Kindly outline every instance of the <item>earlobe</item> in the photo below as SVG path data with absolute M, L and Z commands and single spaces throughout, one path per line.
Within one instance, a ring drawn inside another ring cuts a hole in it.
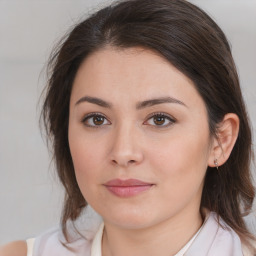
M 211 152 L 208 165 L 211 167 L 218 167 L 222 165 L 226 162 L 230 155 L 237 139 L 239 131 L 239 119 L 237 115 L 233 113 L 229 113 L 224 116 L 224 117 L 222 121 L 218 124 L 217 131 L 217 136 L 214 140 L 212 144 Z

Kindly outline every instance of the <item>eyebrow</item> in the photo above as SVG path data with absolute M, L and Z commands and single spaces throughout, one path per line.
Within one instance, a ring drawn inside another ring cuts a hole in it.
M 187 107 L 186 104 L 179 100 L 172 97 L 161 97 L 159 98 L 151 99 L 136 103 L 136 109 L 139 110 L 148 107 L 161 104 L 168 103 L 174 103 L 179 104 L 183 106 Z M 75 105 L 77 105 L 83 102 L 87 102 L 101 106 L 101 107 L 110 108 L 112 107 L 112 104 L 106 101 L 96 97 L 84 96 L 75 103 Z
M 112 104 L 105 101 L 101 99 L 94 97 L 87 96 L 83 97 L 77 101 L 75 105 L 77 105 L 83 102 L 87 102 L 95 104 L 101 106 L 101 107 L 110 108 L 112 107 Z
M 186 104 L 179 100 L 172 97 L 163 97 L 159 98 L 151 99 L 144 101 L 140 102 L 136 104 L 136 109 L 143 109 L 143 108 L 152 106 L 160 104 L 169 103 L 174 103 L 179 104 L 183 106 L 187 107 Z

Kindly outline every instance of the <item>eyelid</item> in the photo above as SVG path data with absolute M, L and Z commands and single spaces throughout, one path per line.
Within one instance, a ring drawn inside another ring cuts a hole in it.
M 175 118 L 169 114 L 162 112 L 154 112 L 147 116 L 146 120 L 143 124 L 152 118 L 156 116 L 161 116 L 166 118 L 171 122 L 167 125 L 162 125 L 164 126 L 158 125 L 160 126 L 155 125 L 155 127 L 160 128 L 165 128 L 171 125 L 176 122 L 178 121 Z
M 82 117 L 81 122 L 86 126 L 92 128 L 99 128 L 103 126 L 112 124 L 107 117 L 103 113 L 97 112 L 92 112 L 87 114 Z M 153 126 L 156 128 L 165 128 L 171 125 L 177 121 L 174 117 L 169 114 L 162 112 L 156 112 L 152 113 L 146 117 L 146 121 L 145 121 L 142 123 L 146 125 L 146 122 L 152 118 L 156 116 L 160 116 L 165 118 L 171 122 L 166 125 L 151 125 L 149 126 Z M 108 124 L 96 125 L 90 125 L 85 123 L 88 119 L 93 117 L 95 116 L 99 116 L 103 117 L 107 120 Z
M 87 114 L 82 117 L 81 122 L 87 127 L 96 128 L 100 128 L 101 126 L 105 126 L 103 125 L 89 125 L 84 122 L 87 120 L 95 116 L 100 116 L 105 118 L 109 123 L 108 125 L 111 124 L 111 123 L 107 117 L 103 113 L 97 112 L 91 112 Z

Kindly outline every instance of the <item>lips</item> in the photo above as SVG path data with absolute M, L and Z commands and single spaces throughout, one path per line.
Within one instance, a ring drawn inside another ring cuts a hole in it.
M 150 189 L 153 185 L 153 184 L 145 182 L 135 179 L 129 179 L 125 180 L 117 179 L 113 179 L 115 180 L 111 180 L 104 184 L 104 185 L 110 192 L 119 197 L 130 197 L 135 196 Z

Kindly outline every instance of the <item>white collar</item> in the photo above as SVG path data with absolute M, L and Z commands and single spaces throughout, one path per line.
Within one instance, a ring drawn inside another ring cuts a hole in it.
M 91 250 L 91 256 L 102 256 L 102 239 L 104 227 L 104 223 L 102 223 L 99 228 L 93 240 Z

